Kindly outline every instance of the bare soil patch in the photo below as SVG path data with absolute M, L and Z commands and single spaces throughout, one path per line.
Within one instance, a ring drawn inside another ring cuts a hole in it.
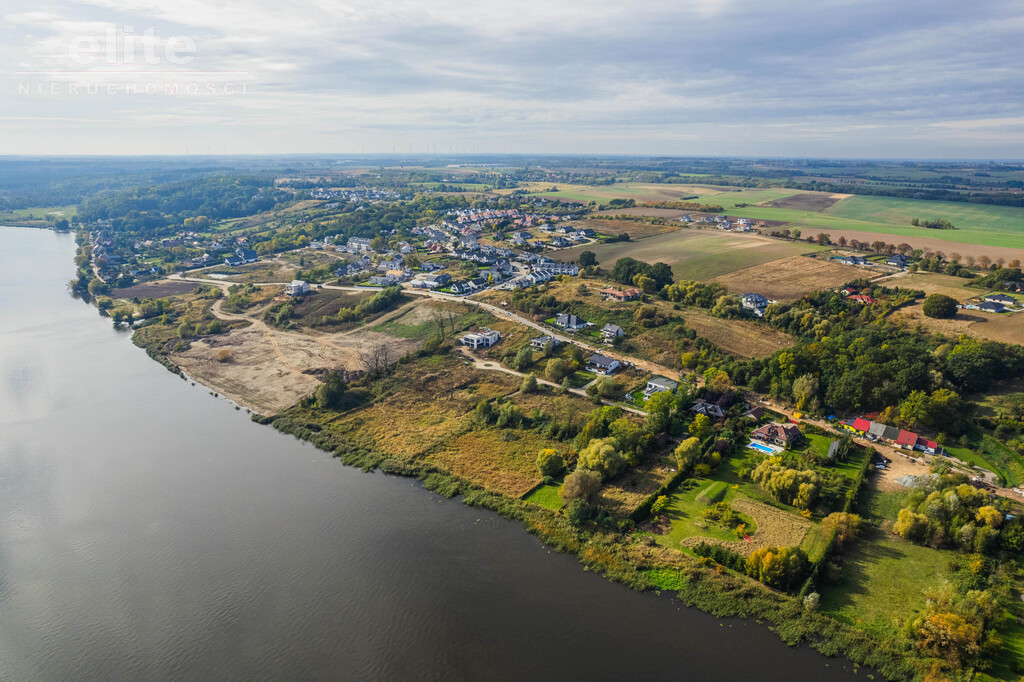
M 398 339 L 381 333 L 364 330 L 342 334 L 328 334 L 311 331 L 294 332 L 271 329 L 261 322 L 255 321 L 249 327 L 195 340 L 187 350 L 170 354 L 170 359 L 187 374 L 245 407 L 260 414 L 273 415 L 285 409 L 313 392 L 320 383 L 315 375 L 334 370 L 358 371 L 367 369 L 362 355 L 374 344 L 383 343 L 388 344 L 391 361 L 396 361 L 403 355 L 418 348 L 422 342 L 415 339 Z M 228 361 L 222 361 L 218 357 L 222 350 L 229 352 Z
M 157 282 L 147 282 L 115 290 L 110 294 L 115 299 L 149 298 L 160 298 L 180 295 L 190 293 L 200 285 L 194 282 L 164 280 Z
M 836 203 L 847 195 L 812 192 L 805 192 L 774 200 L 763 202 L 757 206 L 797 210 L 814 211 L 822 211 Z
M 861 272 L 854 267 L 819 259 L 814 259 L 801 256 L 792 256 L 764 264 L 753 266 L 718 276 L 713 280 L 726 286 L 732 293 L 739 294 L 754 292 L 779 300 L 790 300 L 798 298 L 811 291 L 823 289 L 831 289 L 862 276 Z
M 679 229 L 679 225 L 655 225 L 641 221 L 605 219 L 588 219 L 584 220 L 572 221 L 571 225 L 580 229 L 590 228 L 599 234 L 616 236 L 624 233 L 629 235 L 631 239 L 638 239 L 674 231 Z

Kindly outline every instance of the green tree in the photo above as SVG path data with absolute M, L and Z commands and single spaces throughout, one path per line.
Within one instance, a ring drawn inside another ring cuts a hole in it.
M 532 372 L 524 377 L 521 387 L 521 392 L 526 393 L 532 393 L 536 391 L 538 387 L 537 376 Z
M 680 467 L 684 467 L 688 463 L 694 462 L 700 453 L 700 439 L 696 437 L 691 437 L 682 441 L 675 449 L 675 455 Z
M 545 369 L 545 375 L 548 380 L 554 382 L 561 382 L 568 379 L 569 369 L 565 360 L 558 358 L 550 358 L 546 364 Z
M 336 409 L 341 403 L 343 397 L 347 389 L 347 385 L 339 374 L 334 371 L 325 376 L 320 386 L 316 389 L 315 396 L 315 403 L 317 408 L 322 409 Z
M 530 367 L 533 363 L 532 348 L 528 345 L 520 349 L 517 353 L 512 363 L 514 369 L 518 371 L 524 371 Z
M 653 394 L 644 406 L 647 413 L 647 423 L 649 431 L 656 434 L 668 430 L 671 420 L 672 409 L 675 404 L 675 397 L 672 393 L 666 391 Z
M 579 526 L 590 518 L 591 512 L 589 507 L 583 499 L 578 498 L 572 500 L 568 505 L 566 509 L 566 517 L 570 524 L 574 526 Z
M 710 435 L 712 428 L 712 423 L 709 417 L 703 414 L 697 414 L 694 420 L 689 427 L 689 433 L 693 436 L 701 440 Z
M 578 261 L 578 265 L 581 267 L 588 267 L 598 265 L 598 260 L 595 253 L 592 251 L 586 250 L 579 254 Z
M 931 294 L 925 299 L 922 310 L 925 315 L 932 318 L 943 319 L 953 318 L 957 312 L 957 303 L 955 299 L 943 294 Z
M 580 451 L 577 461 L 578 468 L 591 470 L 598 473 L 602 479 L 615 478 L 625 467 L 625 461 L 617 450 L 617 443 L 614 437 L 593 439 Z
M 651 507 L 651 514 L 655 516 L 659 515 L 668 505 L 670 500 L 668 496 L 662 495 L 657 497 Z

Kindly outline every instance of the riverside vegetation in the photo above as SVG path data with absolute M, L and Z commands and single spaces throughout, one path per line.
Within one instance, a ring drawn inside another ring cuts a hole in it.
M 829 655 L 841 654 L 892 679 L 1010 679 L 1023 672 L 1021 504 L 976 485 L 974 466 L 992 470 L 1005 486 L 1021 484 L 1024 428 L 1019 379 L 1024 375 L 1024 347 L 909 327 L 895 313 L 926 298 L 924 290 L 853 276 L 846 282 L 876 302 L 867 306 L 824 287 L 769 305 L 761 318 L 753 319 L 725 283 L 679 279 L 670 266 L 627 257 L 602 265 L 599 250 L 580 253 L 581 276 L 512 292 L 487 291 L 476 298 L 504 305 L 539 325 L 566 310 L 596 324 L 615 323 L 626 331 L 611 350 L 639 362 L 614 377 L 596 377 L 585 369 L 585 354 L 577 344 L 531 349 L 533 329 L 470 307 L 406 316 L 404 307 L 427 310 L 435 305 L 392 288 L 357 293 L 326 291 L 290 301 L 268 286 L 191 284 L 175 294 L 119 297 L 125 267 L 110 283 L 97 277 L 91 243 L 82 237 L 74 290 L 93 299 L 116 326 L 135 325 L 134 342 L 175 371 L 173 356 L 194 343 L 214 343 L 256 323 L 289 334 L 336 335 L 358 329 L 407 341 L 401 353 L 386 354 L 357 372 L 316 372 L 316 388 L 292 407 L 254 419 L 317 445 L 351 466 L 420 478 L 428 488 L 518 520 L 552 547 L 576 554 L 587 567 L 636 588 L 669 591 L 709 613 L 766 620 L 786 642 L 807 644 Z M 481 201 L 493 206 L 542 206 L 545 192 L 512 194 L 492 202 L 460 190 L 455 197 L 429 192 L 334 213 L 318 206 L 302 206 L 310 221 L 288 225 L 297 197 L 258 179 L 175 186 L 153 222 L 134 212 L 128 196 L 87 206 L 85 213 L 129 211 L 113 229 L 119 247 L 182 226 L 247 235 L 262 255 L 289 251 L 323 235 L 376 236 L 383 249 L 412 239 L 419 258 L 431 259 L 414 229 Z M 934 458 L 910 488 L 886 487 L 873 464 L 892 454 L 856 442 L 825 418 L 869 413 L 878 421 L 934 437 L 954 459 Z M 803 412 L 799 440 L 770 455 L 746 448 L 753 428 Z M 245 202 L 203 224 L 200 203 L 175 216 L 167 211 L 198 188 L 209 197 L 270 195 L 274 206 Z M 455 334 L 479 325 L 501 330 L 502 341 L 474 357 L 510 371 L 480 367 L 455 348 Z M 639 363 L 654 363 L 681 383 L 675 393 L 642 394 L 649 373 Z M 1020 270 L 994 265 L 967 286 L 1020 281 Z M 596 293 L 612 283 L 640 288 L 639 301 L 615 303 Z M 162 267 L 174 267 L 194 250 L 174 245 L 158 249 Z M 748 401 L 770 398 L 781 411 L 748 416 Z M 715 420 L 690 408 L 698 400 L 721 408 L 725 416 Z M 497 241 L 510 226 L 494 223 L 486 234 Z M 784 203 L 789 195 L 773 189 L 767 201 Z M 596 344 L 599 339 L 582 330 L 579 341 Z M 942 258 L 919 259 L 929 269 Z

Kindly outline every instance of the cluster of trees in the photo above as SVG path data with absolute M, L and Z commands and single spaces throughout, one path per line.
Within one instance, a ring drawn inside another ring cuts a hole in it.
M 798 547 L 764 547 L 755 550 L 748 556 L 745 562 L 745 571 L 748 575 L 773 588 L 782 590 L 791 591 L 800 586 L 806 577 L 810 566 L 806 553 Z
M 721 297 L 728 295 L 727 289 L 722 285 L 717 283 L 708 283 L 684 280 L 668 286 L 663 292 L 666 299 L 670 301 L 680 303 L 684 305 L 708 309 L 712 308 Z
M 929 427 L 945 432 L 958 433 L 961 429 L 960 423 L 963 419 L 963 401 L 957 393 L 947 388 L 939 388 L 930 393 L 920 390 L 913 391 L 895 408 L 889 407 L 881 413 L 879 420 L 887 424 L 899 426 L 909 429 Z
M 653 264 L 654 265 L 628 257 L 618 259 L 613 267 L 611 275 L 613 280 L 621 284 L 635 285 L 647 292 L 653 293 L 672 283 L 673 277 L 671 267 L 664 263 L 660 262 Z
M 1024 544 L 1024 526 L 1019 518 L 1006 519 L 1006 501 L 993 499 L 987 492 L 977 489 L 965 482 L 965 476 L 948 474 L 940 477 L 939 481 L 922 490 L 916 490 L 908 497 L 898 515 L 893 531 L 909 541 L 934 547 L 953 547 L 980 554 L 992 553 L 1001 547 L 1018 551 Z
M 954 225 L 945 219 L 920 219 L 915 217 L 911 221 L 911 226 L 919 226 L 931 229 L 951 230 L 956 229 Z
M 816 502 L 822 486 L 822 480 L 818 473 L 812 469 L 800 470 L 786 467 L 778 458 L 771 457 L 765 459 L 750 472 L 751 479 L 762 487 L 773 499 L 800 509 L 808 509 Z
M 804 319 L 800 324 L 812 337 L 803 336 L 793 348 L 778 351 L 767 359 L 754 359 L 736 365 L 731 373 L 737 383 L 748 385 L 755 390 L 785 400 L 808 399 L 801 392 L 813 387 L 808 409 L 826 405 L 845 413 L 854 413 L 898 405 L 914 391 L 932 392 L 943 387 L 963 395 L 984 390 L 997 378 L 1008 378 L 1024 375 L 1024 347 L 963 337 L 953 342 L 906 331 L 887 323 L 841 331 L 831 319 L 816 317 L 813 310 L 805 309 Z M 797 378 L 811 376 L 817 381 L 808 380 L 798 384 Z
M 115 229 L 151 229 L 172 224 L 182 224 L 186 218 L 204 217 L 222 219 L 252 215 L 292 200 L 294 193 L 275 188 L 273 176 L 208 176 L 167 184 L 160 184 L 126 190 L 110 196 L 97 196 L 83 201 L 79 209 L 79 217 L 84 222 L 93 222 L 98 219 L 111 220 Z

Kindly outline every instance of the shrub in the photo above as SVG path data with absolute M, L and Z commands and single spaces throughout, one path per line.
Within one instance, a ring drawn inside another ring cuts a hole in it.
M 563 485 L 559 492 L 564 501 L 569 502 L 579 499 L 588 502 L 593 500 L 601 486 L 600 476 L 596 472 L 585 469 L 577 469 L 566 477 Z
M 562 473 L 565 467 L 565 463 L 562 455 L 552 449 L 544 449 L 539 452 L 537 459 L 537 465 L 540 472 L 544 477 L 553 477 Z

